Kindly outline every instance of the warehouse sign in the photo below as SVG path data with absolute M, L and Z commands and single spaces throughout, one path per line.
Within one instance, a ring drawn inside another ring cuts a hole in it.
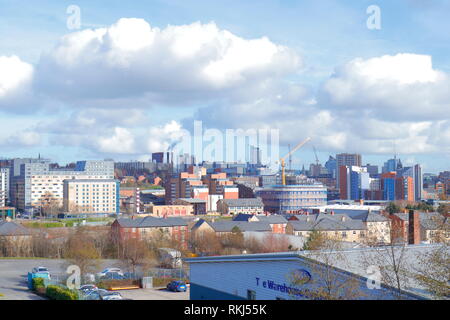
M 286 283 L 277 283 L 272 280 L 261 280 L 261 278 L 256 277 L 256 285 L 263 288 L 291 295 L 306 298 L 311 298 L 310 290 L 306 289 L 301 289 L 286 285 Z M 296 276 L 300 277 L 300 284 L 305 284 L 311 281 L 311 274 L 307 270 L 299 269 L 295 271 Z

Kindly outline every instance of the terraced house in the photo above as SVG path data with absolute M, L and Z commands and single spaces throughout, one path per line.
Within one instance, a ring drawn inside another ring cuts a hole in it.
M 188 223 L 184 219 L 175 217 L 159 218 L 148 216 L 143 218 L 120 219 L 116 219 L 111 226 L 112 232 L 116 239 L 120 239 L 135 238 L 143 240 L 155 237 L 159 238 L 164 237 L 178 242 L 187 248 L 187 242 L 189 238 L 189 232 Z

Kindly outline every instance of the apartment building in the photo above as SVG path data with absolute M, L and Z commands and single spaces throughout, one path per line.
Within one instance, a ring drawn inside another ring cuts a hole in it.
M 64 211 L 68 213 L 102 214 L 119 214 L 120 212 L 119 195 L 120 185 L 119 181 L 111 179 L 77 179 L 73 180 L 63 180 L 63 199 Z
M 11 201 L 15 207 L 21 210 L 32 207 L 39 208 L 50 204 L 63 205 L 64 191 L 64 180 L 100 180 L 104 179 L 109 180 L 114 179 L 114 161 L 78 161 L 74 167 L 58 168 L 51 168 L 49 160 L 38 159 L 35 161 L 23 161 L 23 159 L 13 159 L 13 166 L 14 169 L 11 182 L 11 192 L 12 196 Z M 20 172 L 17 176 L 17 166 L 20 167 Z M 18 166 L 16 160 L 18 161 Z

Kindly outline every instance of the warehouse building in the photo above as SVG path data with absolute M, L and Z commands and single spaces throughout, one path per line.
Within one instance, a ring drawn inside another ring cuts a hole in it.
M 424 299 L 431 298 L 417 283 L 413 283 L 403 291 L 399 291 L 395 288 L 382 283 L 377 287 L 367 283 L 373 283 L 361 261 L 360 256 L 374 254 L 375 250 L 368 248 L 358 248 L 341 251 L 348 259 L 344 262 L 336 261 L 331 268 L 321 259 L 307 251 L 297 251 L 278 253 L 201 257 L 185 259 L 190 265 L 190 300 L 284 300 L 297 299 L 302 300 L 321 299 L 319 293 L 321 289 L 325 287 L 325 274 L 331 274 L 336 284 L 340 284 L 339 289 L 335 289 L 336 299 L 364 300 L 394 300 L 399 298 L 409 300 Z M 416 263 L 417 255 L 423 251 L 430 250 L 429 246 L 421 245 L 417 246 L 408 246 L 405 252 L 406 263 L 411 264 Z

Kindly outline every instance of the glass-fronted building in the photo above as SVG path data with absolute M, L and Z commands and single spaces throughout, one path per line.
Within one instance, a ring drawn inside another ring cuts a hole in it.
M 256 196 L 261 198 L 264 204 L 264 211 L 275 213 L 294 213 L 303 209 L 311 207 L 322 206 L 327 204 L 327 188 L 321 184 L 313 184 L 309 185 L 275 185 L 263 188 L 256 191 Z

